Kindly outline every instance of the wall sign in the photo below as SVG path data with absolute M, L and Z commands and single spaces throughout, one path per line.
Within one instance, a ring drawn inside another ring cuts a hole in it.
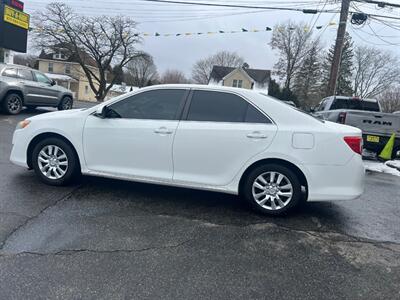
M 4 21 L 27 30 L 29 29 L 29 25 L 30 17 L 29 15 L 21 11 L 15 9 L 5 4 L 4 9 Z

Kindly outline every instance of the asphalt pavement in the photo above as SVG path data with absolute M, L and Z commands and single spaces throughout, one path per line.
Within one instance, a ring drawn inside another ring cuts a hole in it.
M 16 116 L 0 115 L 0 299 L 203 299 L 400 299 L 400 177 L 370 172 L 366 176 L 366 191 L 360 199 L 352 201 L 309 203 L 294 213 L 284 217 L 266 217 L 253 212 L 237 197 L 224 194 L 90 177 L 84 177 L 75 185 L 67 187 L 53 187 L 42 184 L 32 172 L 9 163 L 12 134 L 17 122 L 28 116 L 46 112 L 48 109 L 39 109 Z

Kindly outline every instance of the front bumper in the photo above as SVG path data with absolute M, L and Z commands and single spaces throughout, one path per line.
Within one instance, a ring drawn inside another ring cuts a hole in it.
M 15 130 L 12 141 L 12 149 L 10 157 L 10 161 L 15 164 L 22 167 L 29 168 L 28 164 L 27 163 L 27 157 L 28 143 L 26 143 L 26 138 L 24 134 L 23 133 L 23 129 L 19 129 L 21 130 Z
M 345 165 L 311 165 L 303 166 L 307 169 L 308 177 L 307 175 L 309 195 L 308 200 L 313 201 L 347 200 L 355 199 L 361 196 L 364 190 L 365 169 L 360 155 L 354 154 L 351 160 Z

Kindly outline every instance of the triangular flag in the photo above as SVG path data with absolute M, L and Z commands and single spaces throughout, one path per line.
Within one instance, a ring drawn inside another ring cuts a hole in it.
M 156 36 L 160 36 L 160 34 L 156 32 L 155 35 Z

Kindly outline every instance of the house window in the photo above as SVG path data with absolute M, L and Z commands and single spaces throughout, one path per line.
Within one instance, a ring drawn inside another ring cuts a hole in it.
M 53 59 L 57 59 L 64 60 L 66 59 L 66 56 L 62 53 L 54 53 L 53 55 Z
M 85 89 L 85 94 L 88 95 L 89 93 L 89 88 L 86 84 Z
M 242 80 L 238 80 L 234 79 L 233 81 L 233 85 L 231 86 L 241 88 L 243 83 L 243 82 Z
M 71 65 L 67 64 L 65 66 L 65 74 L 71 74 Z
M 48 72 L 52 73 L 53 71 L 54 73 L 54 64 L 51 62 L 49 62 L 48 67 Z

